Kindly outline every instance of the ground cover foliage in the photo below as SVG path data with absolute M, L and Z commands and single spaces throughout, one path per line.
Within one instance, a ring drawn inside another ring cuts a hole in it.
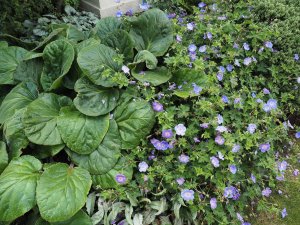
M 290 122 L 288 116 L 299 109 L 299 79 L 296 72 L 299 68 L 296 49 L 285 54 L 289 65 L 288 82 L 282 83 L 287 75 L 282 64 L 275 64 L 273 60 L 284 50 L 275 43 L 279 34 L 253 20 L 252 8 L 246 2 L 210 2 L 188 8 L 194 13 L 188 14 L 182 10 L 167 15 L 158 9 L 147 9 L 148 5 L 143 5 L 144 12 L 139 16 L 117 18 L 113 17 L 101 19 L 93 30 L 87 34 L 70 25 L 57 26 L 41 43 L 25 43 L 10 36 L 0 43 L 0 122 L 1 126 L 0 159 L 0 210 L 0 224 L 135 224 L 249 224 L 249 212 L 254 209 L 267 210 L 271 209 L 268 199 L 272 192 L 276 192 L 276 184 L 283 181 L 288 164 L 281 156 L 289 151 L 289 133 L 299 138 L 300 134 Z

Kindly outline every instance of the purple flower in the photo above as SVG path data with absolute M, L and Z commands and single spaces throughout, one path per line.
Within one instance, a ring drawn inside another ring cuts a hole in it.
M 298 54 L 294 54 L 294 60 L 297 61 L 299 60 L 299 55 Z
M 236 153 L 240 150 L 241 146 L 239 144 L 235 144 L 232 149 L 232 152 L 235 153 Z
M 222 20 L 221 21 L 228 19 L 227 18 L 224 14 L 223 16 L 219 16 L 218 19 L 218 20 Z
M 264 94 L 270 94 L 270 91 L 266 88 L 264 88 L 263 91 Z
M 180 35 L 176 35 L 176 40 L 177 42 L 181 42 L 182 41 L 182 37 Z
M 267 102 L 267 103 L 271 109 L 276 109 L 277 107 L 277 100 L 273 99 L 269 99 Z
M 224 66 L 220 66 L 219 69 L 220 72 L 225 73 L 226 71 L 225 67 Z
M 263 105 L 263 110 L 266 112 L 270 112 L 271 110 L 271 109 L 270 105 L 266 104 Z
M 216 129 L 216 131 L 220 132 L 220 133 L 228 131 L 228 129 L 224 126 L 218 126 Z
M 232 174 L 236 174 L 237 170 L 237 167 L 234 165 L 229 165 L 229 169 Z
M 118 17 L 118 18 L 122 16 L 123 15 L 122 11 L 118 10 L 116 13 L 116 17 Z
M 258 52 L 259 53 L 263 52 L 264 48 L 265 47 L 261 47 Z
M 278 170 L 281 172 L 285 171 L 287 169 L 288 163 L 285 161 L 281 161 L 283 162 L 278 162 Z
M 256 124 L 249 124 L 247 128 L 247 131 L 251 134 L 253 134 L 257 128 Z
M 115 180 L 119 183 L 122 184 L 126 183 L 127 178 L 126 177 L 126 176 L 122 174 L 118 174 L 115 176 Z
M 147 3 L 145 2 L 141 4 L 139 4 L 140 9 L 144 11 L 148 10 L 150 7 L 151 6 Z
M 248 222 L 244 222 L 240 225 L 252 225 Z
M 170 13 L 169 15 L 168 13 L 168 18 L 171 19 L 175 18 L 176 17 L 176 13 Z
M 270 144 L 268 143 L 262 143 L 264 144 L 260 144 L 259 148 L 261 152 L 264 152 L 262 153 L 269 151 L 270 149 Z
M 163 105 L 158 102 L 153 102 L 152 105 L 153 110 L 157 112 L 160 112 L 164 110 Z
M 278 190 L 278 194 L 281 195 L 284 193 L 280 190 Z
M 193 22 L 187 24 L 187 29 L 191 31 L 194 29 L 195 25 Z
M 197 46 L 193 44 L 189 45 L 188 48 L 189 52 L 195 52 L 197 50 Z
M 237 59 L 235 59 L 234 64 L 235 65 L 239 67 L 241 66 L 239 60 Z
M 279 181 L 283 181 L 284 179 L 284 174 L 282 174 L 277 176 L 276 175 L 276 179 Z
M 120 3 L 121 0 L 115 0 L 116 3 Z
M 247 66 L 250 65 L 251 61 L 252 63 L 252 58 L 250 57 L 248 57 L 244 59 L 243 64 Z
M 166 150 L 170 147 L 168 142 L 164 141 L 160 141 L 156 139 L 155 140 L 154 138 L 150 140 L 152 144 L 155 148 L 155 149 L 164 151 L 165 150 Z
M 167 129 L 169 130 L 163 130 L 162 132 L 162 136 L 163 138 L 167 138 L 168 139 L 173 137 L 173 133 L 171 129 Z
M 175 126 L 175 130 L 177 135 L 184 136 L 186 131 L 186 127 L 182 124 L 179 124 Z
M 295 176 L 298 176 L 299 174 L 299 169 L 295 169 L 293 172 L 294 177 Z
M 126 66 L 124 65 L 122 66 L 122 70 L 125 74 L 129 74 L 130 73 L 130 69 Z
M 199 48 L 199 52 L 203 53 L 206 52 L 207 48 L 206 45 L 204 45 Z
M 236 213 L 236 215 L 238 219 L 240 222 L 244 222 L 244 220 L 242 216 L 241 217 L 240 213 Z
M 286 208 L 285 208 L 281 211 L 281 215 L 283 219 L 284 218 L 288 215 L 287 212 Z
M 242 98 L 235 98 L 234 103 L 235 104 L 236 104 L 240 103 L 241 99 Z
M 256 98 L 256 93 L 254 92 L 252 92 L 251 95 L 253 98 Z
M 262 196 L 269 197 L 270 196 L 272 192 L 270 188 L 268 187 L 262 190 Z
M 232 72 L 234 68 L 232 64 L 228 64 L 226 67 L 226 68 L 228 72 Z
M 217 118 L 217 122 L 218 124 L 222 124 L 224 121 L 222 115 L 218 114 Z
M 247 51 L 251 50 L 250 49 L 250 48 L 249 44 L 245 42 L 244 44 L 243 42 L 243 48 Z
M 193 92 L 197 95 L 199 95 L 202 90 L 202 88 L 194 83 L 192 84 L 193 88 Z
M 183 185 L 185 181 L 185 179 L 181 177 L 182 178 L 177 178 L 176 181 L 178 184 L 179 185 Z
M 207 5 L 203 2 L 200 2 L 198 5 L 199 8 L 202 8 L 206 6 Z
M 296 132 L 295 134 L 295 138 L 299 139 L 300 137 L 300 132 Z
M 234 43 L 233 48 L 235 49 L 239 49 L 239 45 L 236 43 Z
M 208 33 L 205 33 L 203 37 L 205 40 L 207 37 L 210 41 L 212 38 L 213 37 L 211 32 L 206 32 Z
M 268 41 L 265 42 L 265 47 L 272 49 L 273 45 L 272 42 Z
M 128 16 L 133 16 L 133 9 L 130 9 L 126 11 L 125 15 Z
M 255 101 L 258 103 L 263 103 L 263 101 L 259 98 Z
M 221 135 L 217 135 L 215 139 L 215 143 L 219 145 L 223 145 L 225 142 L 225 140 Z
M 182 154 L 178 157 L 178 158 L 180 162 L 184 164 L 188 163 L 190 159 L 188 155 Z
M 228 97 L 225 95 L 222 96 L 222 101 L 225 103 L 229 103 Z
M 193 190 L 185 189 L 183 191 L 182 189 L 181 196 L 185 201 L 193 200 L 194 198 L 194 192 Z
M 206 129 L 209 127 L 209 123 L 203 123 L 199 125 L 201 126 L 199 127 Z
M 201 142 L 198 137 L 194 137 L 193 139 L 195 143 L 200 143 Z
M 220 81 L 224 80 L 223 79 L 224 74 L 220 72 L 218 72 L 217 75 L 217 79 Z
M 210 205 L 211 209 L 213 209 L 217 208 L 217 199 L 215 198 L 211 198 L 210 201 Z
M 239 198 L 240 194 L 237 188 L 236 188 L 232 186 L 228 186 L 230 187 L 226 187 L 224 190 L 224 197 L 230 199 L 237 200 Z
M 213 156 L 214 157 L 210 157 L 210 160 L 213 166 L 215 167 L 219 167 L 220 166 L 219 161 L 219 159 L 217 157 Z
M 147 163 L 143 161 L 144 162 L 140 162 L 138 166 L 139 168 L 139 172 L 146 172 L 148 168 L 149 167 Z
M 253 183 L 256 183 L 256 179 L 255 175 L 251 173 L 251 176 L 250 177 Z

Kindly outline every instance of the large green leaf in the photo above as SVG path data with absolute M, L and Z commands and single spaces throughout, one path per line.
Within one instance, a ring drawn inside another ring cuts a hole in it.
M 38 91 L 37 87 L 34 83 L 30 82 L 25 82 L 27 83 L 21 83 L 11 90 L 9 94 L 7 94 L 0 107 L 0 124 L 2 124 L 8 119 L 13 116 L 16 110 L 20 109 L 25 107 L 35 99 L 36 99 L 38 95 Z
M 101 175 L 92 175 L 93 186 L 98 186 L 101 188 L 107 189 L 108 188 L 114 188 L 119 185 L 116 181 L 116 175 L 121 174 L 125 175 L 128 182 L 132 178 L 133 170 L 133 169 L 130 165 L 129 167 L 129 162 L 124 158 L 120 158 L 116 165 L 115 165 L 113 169 L 112 169 L 106 173 Z
M 126 60 L 131 61 L 134 55 L 133 49 L 134 45 L 134 43 L 130 35 L 126 31 L 122 30 L 116 30 L 106 35 L 106 37 L 102 39 L 101 38 L 101 42 L 106 45 L 116 50 L 118 54 L 123 54 Z
M 78 56 L 77 61 L 81 69 L 89 78 L 93 83 L 107 87 L 117 86 L 113 79 L 115 73 L 121 70 L 122 65 L 117 59 L 118 55 L 113 49 L 102 44 L 96 44 L 98 45 L 93 45 L 85 47 L 79 52 Z
M 110 126 L 108 131 L 103 141 L 96 150 L 89 155 L 82 155 L 75 153 L 71 151 L 67 151 L 68 154 L 73 162 L 79 166 L 88 170 L 90 174 L 97 175 L 106 173 L 114 167 L 118 161 L 120 155 L 121 143 L 120 136 L 116 122 L 114 120 L 110 120 Z
M 45 48 L 43 52 L 44 64 L 43 71 L 41 77 L 41 82 L 43 89 L 47 91 L 58 88 L 60 86 L 63 76 L 68 72 L 71 67 L 75 54 L 73 46 L 66 40 L 61 39 L 50 43 Z
M 161 67 L 157 68 L 154 70 L 150 70 L 142 71 L 138 69 L 140 67 L 138 67 L 133 70 L 132 71 L 132 76 L 138 80 L 142 82 L 148 82 L 155 86 L 157 86 L 166 82 L 171 79 L 172 75 L 170 71 L 165 67 Z
M 157 66 L 158 61 L 156 57 L 150 52 L 146 50 L 142 50 L 138 52 L 134 59 L 134 62 L 130 65 L 135 65 L 142 64 L 142 66 L 146 65 L 147 68 L 152 70 L 156 68 Z
M 58 118 L 58 129 L 60 133 L 63 140 L 66 144 L 71 150 L 80 154 L 89 154 L 94 151 L 99 145 L 103 139 L 108 130 L 109 126 L 109 114 L 105 115 L 96 117 L 90 117 L 83 114 L 78 111 L 73 107 L 65 107 L 60 110 L 60 115 Z
M 10 163 L 0 176 L 0 221 L 11 221 L 21 216 L 33 208 L 36 203 L 36 187 L 37 181 L 40 176 L 39 171 L 41 170 L 42 166 L 41 162 L 35 158 L 31 156 L 24 156 L 17 159 L 11 161 Z
M 36 145 L 32 144 L 30 145 L 31 149 L 30 154 L 39 159 L 43 159 L 57 155 L 60 151 L 64 149 L 65 145 L 66 144 L 52 145 L 54 146 Z
M 23 48 L 17 47 L 11 46 L 13 47 L 2 48 L 0 52 L 0 84 L 13 84 L 15 83 L 13 77 L 16 70 L 21 61 L 24 59 L 29 52 Z
M 25 129 L 25 133 L 28 139 L 32 142 L 36 144 L 45 145 L 57 145 L 63 143 L 62 139 L 57 127 L 57 117 L 59 116 L 60 108 L 64 106 L 71 105 L 72 103 L 70 99 L 66 97 L 50 93 L 46 93 L 41 96 L 30 104 L 28 106 L 26 111 L 24 115 L 23 122 Z
M 152 9 L 145 12 L 135 20 L 132 20 L 132 28 L 130 34 L 135 42 L 135 48 L 139 51 L 144 50 L 148 50 L 156 56 L 163 56 L 167 51 L 173 41 L 173 32 L 172 23 L 167 17 L 165 13 L 158 9 Z
M 8 155 L 6 149 L 6 144 L 4 142 L 0 141 L 0 175 L 6 167 L 8 163 Z
M 84 33 L 76 28 L 77 27 L 71 24 L 52 24 L 51 26 L 54 30 L 63 28 L 61 29 L 65 30 L 64 31 L 58 34 L 61 36 L 66 38 L 71 41 L 76 43 L 77 42 L 81 41 L 85 39 L 85 37 Z
M 11 159 L 17 157 L 19 157 L 22 153 L 22 149 L 26 148 L 29 142 L 24 132 L 24 127 L 22 122 L 26 108 L 22 108 L 15 112 L 15 114 L 10 118 L 5 121 L 4 126 L 3 132 L 4 130 L 4 136 L 8 145 L 9 151 L 9 158 Z
M 107 18 L 102 18 L 96 25 L 93 31 L 95 34 L 97 36 L 102 40 L 106 38 L 106 36 L 112 32 L 113 32 L 120 29 L 122 26 L 122 22 L 118 19 L 115 17 L 105 17 Z
M 42 218 L 50 222 L 56 222 L 63 221 L 67 220 L 76 214 L 84 205 L 89 191 L 91 186 L 91 178 L 88 172 L 81 168 L 76 168 L 70 167 L 66 164 L 61 163 L 57 163 L 47 167 L 44 172 L 41 176 L 37 184 L 37 188 L 36 193 L 37 202 Z
M 135 99 L 128 102 L 124 102 L 116 108 L 114 116 L 118 125 L 120 134 L 122 139 L 122 149 L 128 149 L 136 147 L 140 143 L 141 139 L 142 139 L 148 135 L 154 125 L 155 119 L 154 113 L 149 103 L 143 100 L 139 99 Z
M 84 212 L 81 210 L 72 217 L 68 220 L 60 222 L 51 223 L 51 225 L 93 225 L 91 218 Z
M 78 94 L 74 100 L 74 104 L 77 109 L 84 114 L 90 116 L 97 116 L 106 114 L 113 110 L 116 106 L 119 98 L 119 89 L 101 87 L 94 84 L 87 78 L 81 78 L 76 82 L 75 86 L 75 90 Z

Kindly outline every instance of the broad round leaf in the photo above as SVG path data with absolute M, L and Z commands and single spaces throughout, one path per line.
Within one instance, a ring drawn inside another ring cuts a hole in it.
M 130 34 L 135 42 L 135 48 L 139 51 L 143 50 L 147 50 L 152 53 L 156 56 L 163 56 L 167 51 L 173 41 L 173 33 L 172 22 L 168 19 L 166 14 L 162 11 L 158 9 L 152 9 L 145 12 L 135 20 L 132 20 L 132 28 Z
M 4 142 L 0 141 L 0 175 L 6 167 L 8 163 L 8 155 L 6 149 L 6 144 Z
M 36 203 L 36 199 L 35 196 L 37 180 L 38 180 L 40 176 L 39 171 L 41 170 L 42 166 L 41 162 L 35 158 L 31 156 L 24 156 L 17 159 L 11 161 L 10 163 L 0 176 L 0 221 L 12 221 L 17 218 L 21 216 L 33 208 Z
M 90 116 L 95 116 L 104 115 L 108 113 L 113 110 L 116 106 L 119 98 L 119 89 L 101 87 L 94 84 L 86 78 L 80 78 L 75 84 L 75 90 L 78 94 L 74 100 L 74 104 L 77 109 L 84 114 Z
M 74 55 L 75 55 L 73 46 L 66 40 L 61 39 L 52 42 L 46 46 L 43 52 L 44 64 L 43 71 L 41 77 L 41 82 L 43 89 L 47 91 L 58 88 L 60 85 L 63 77 L 69 70 L 71 66 L 74 59 Z
M 57 155 L 60 151 L 64 149 L 65 145 L 66 144 L 52 145 L 54 146 L 36 145 L 32 144 L 30 145 L 31 149 L 30 154 L 39 159 L 43 159 Z
M 38 97 L 38 91 L 37 87 L 34 83 L 30 82 L 26 82 L 18 85 L 11 90 L 9 94 L 7 94 L 0 107 L 0 124 L 2 124 L 8 119 L 14 115 L 15 111 L 16 111 L 25 107 L 34 100 Z
M 51 223 L 51 225 L 93 225 L 91 218 L 84 212 L 81 210 L 72 217 L 68 220 L 60 222 Z
M 114 115 L 117 123 L 122 140 L 122 149 L 128 149 L 133 148 L 137 146 L 143 138 L 147 136 L 151 130 L 154 124 L 155 120 L 154 113 L 149 103 L 143 100 L 132 100 L 128 102 L 124 102 L 116 108 Z
M 121 174 L 125 175 L 127 179 L 127 181 L 131 180 L 133 172 L 133 168 L 129 166 L 129 162 L 124 158 L 120 158 L 118 162 L 118 163 L 114 166 L 115 167 L 106 173 L 101 175 L 92 175 L 92 179 L 93 183 L 94 186 L 98 186 L 105 189 L 110 188 L 114 188 L 118 185 L 119 185 L 116 181 L 116 175 Z
M 28 53 L 28 51 L 22 48 L 11 46 L 13 47 L 2 48 L 0 52 L 0 84 L 13 84 L 15 83 L 13 77 L 16 70 L 21 61 L 23 60 Z
M 121 70 L 122 64 L 115 59 L 119 56 L 113 49 L 102 44 L 88 46 L 82 49 L 78 54 L 77 62 L 82 71 L 83 71 L 93 83 L 107 87 L 111 87 L 117 85 L 113 80 L 115 73 Z
M 147 68 L 152 70 L 155 69 L 156 69 L 158 61 L 156 57 L 150 52 L 146 50 L 141 50 L 143 51 L 139 51 L 135 57 L 134 62 L 130 65 L 136 65 L 141 64 L 141 66 L 145 66 L 143 65 L 145 64 Z M 143 69 L 142 67 L 141 69 Z
M 78 111 L 73 107 L 65 107 L 61 109 L 60 115 L 58 118 L 58 128 L 60 133 L 63 140 L 66 144 L 71 150 L 80 154 L 89 154 L 94 151 L 99 145 L 103 139 L 108 130 L 109 126 L 109 115 L 100 116 L 96 117 L 90 117 L 83 114 Z
M 74 168 L 70 167 L 66 164 L 61 163 L 57 163 L 48 167 L 41 176 L 37 184 L 37 188 L 36 192 L 37 202 L 41 216 L 46 220 L 50 222 L 54 222 L 63 221 L 67 220 L 76 214 L 84 205 L 89 191 L 91 186 L 91 178 L 88 172 L 81 168 Z
M 168 69 L 164 67 L 161 67 L 154 70 L 151 70 L 143 71 L 143 73 L 139 72 L 138 67 L 136 69 L 132 70 L 132 76 L 138 80 L 142 82 L 148 82 L 155 86 L 157 86 L 166 82 L 172 77 L 172 75 Z
M 100 39 L 101 40 L 105 39 L 106 36 L 110 33 L 120 29 L 122 26 L 122 24 L 120 20 L 115 17 L 105 17 L 107 18 L 102 18 L 96 25 L 93 31 Z
M 23 121 L 25 133 L 28 139 L 32 142 L 36 144 L 45 145 L 55 145 L 62 144 L 63 142 L 57 127 L 57 117 L 59 116 L 60 108 L 64 106 L 70 105 L 72 103 L 70 99 L 66 97 L 50 93 L 46 93 L 28 105 L 27 109 L 24 115 Z
M 11 159 L 17 157 L 19 157 L 22 153 L 22 149 L 26 148 L 29 142 L 24 132 L 24 127 L 22 122 L 26 108 L 22 108 L 22 109 L 17 110 L 14 115 L 5 122 L 4 125 L 3 133 L 7 143 L 9 151 L 8 150 L 9 158 Z
M 116 122 L 114 120 L 110 120 L 110 124 L 109 129 L 103 141 L 96 150 L 89 155 L 82 155 L 75 153 L 71 151 L 67 151 L 68 154 L 73 162 L 79 166 L 88 170 L 93 175 L 103 174 L 107 172 L 113 168 L 117 163 L 120 156 L 121 143 L 120 136 Z

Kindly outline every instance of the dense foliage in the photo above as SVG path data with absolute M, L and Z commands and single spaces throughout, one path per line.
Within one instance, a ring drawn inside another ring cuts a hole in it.
M 299 95 L 299 80 L 296 73 L 299 63 L 292 52 L 286 54 L 290 72 L 290 85 L 281 86 L 286 74 L 282 64 L 275 64 L 273 60 L 284 50 L 276 51 L 276 33 L 260 23 L 254 21 L 251 9 L 245 2 L 222 2 L 222 4 L 202 3 L 190 9 L 195 13 L 188 15 L 184 12 L 165 14 L 157 9 L 148 10 L 137 17 L 102 18 L 88 36 L 72 25 L 62 25 L 56 28 L 38 46 L 23 45 L 26 49 L 0 41 L 0 122 L 3 135 L 0 144 L 0 221 L 4 224 L 58 224 L 90 225 L 103 224 L 129 224 L 133 225 L 156 224 L 238 224 L 249 225 L 249 213 L 252 209 L 271 210 L 268 197 L 276 191 L 276 183 L 283 181 L 288 164 L 281 156 L 289 151 L 288 132 L 296 133 L 287 118 L 287 107 L 293 112 L 299 110 L 299 105 L 295 104 Z M 300 139 L 299 131 L 295 136 Z

